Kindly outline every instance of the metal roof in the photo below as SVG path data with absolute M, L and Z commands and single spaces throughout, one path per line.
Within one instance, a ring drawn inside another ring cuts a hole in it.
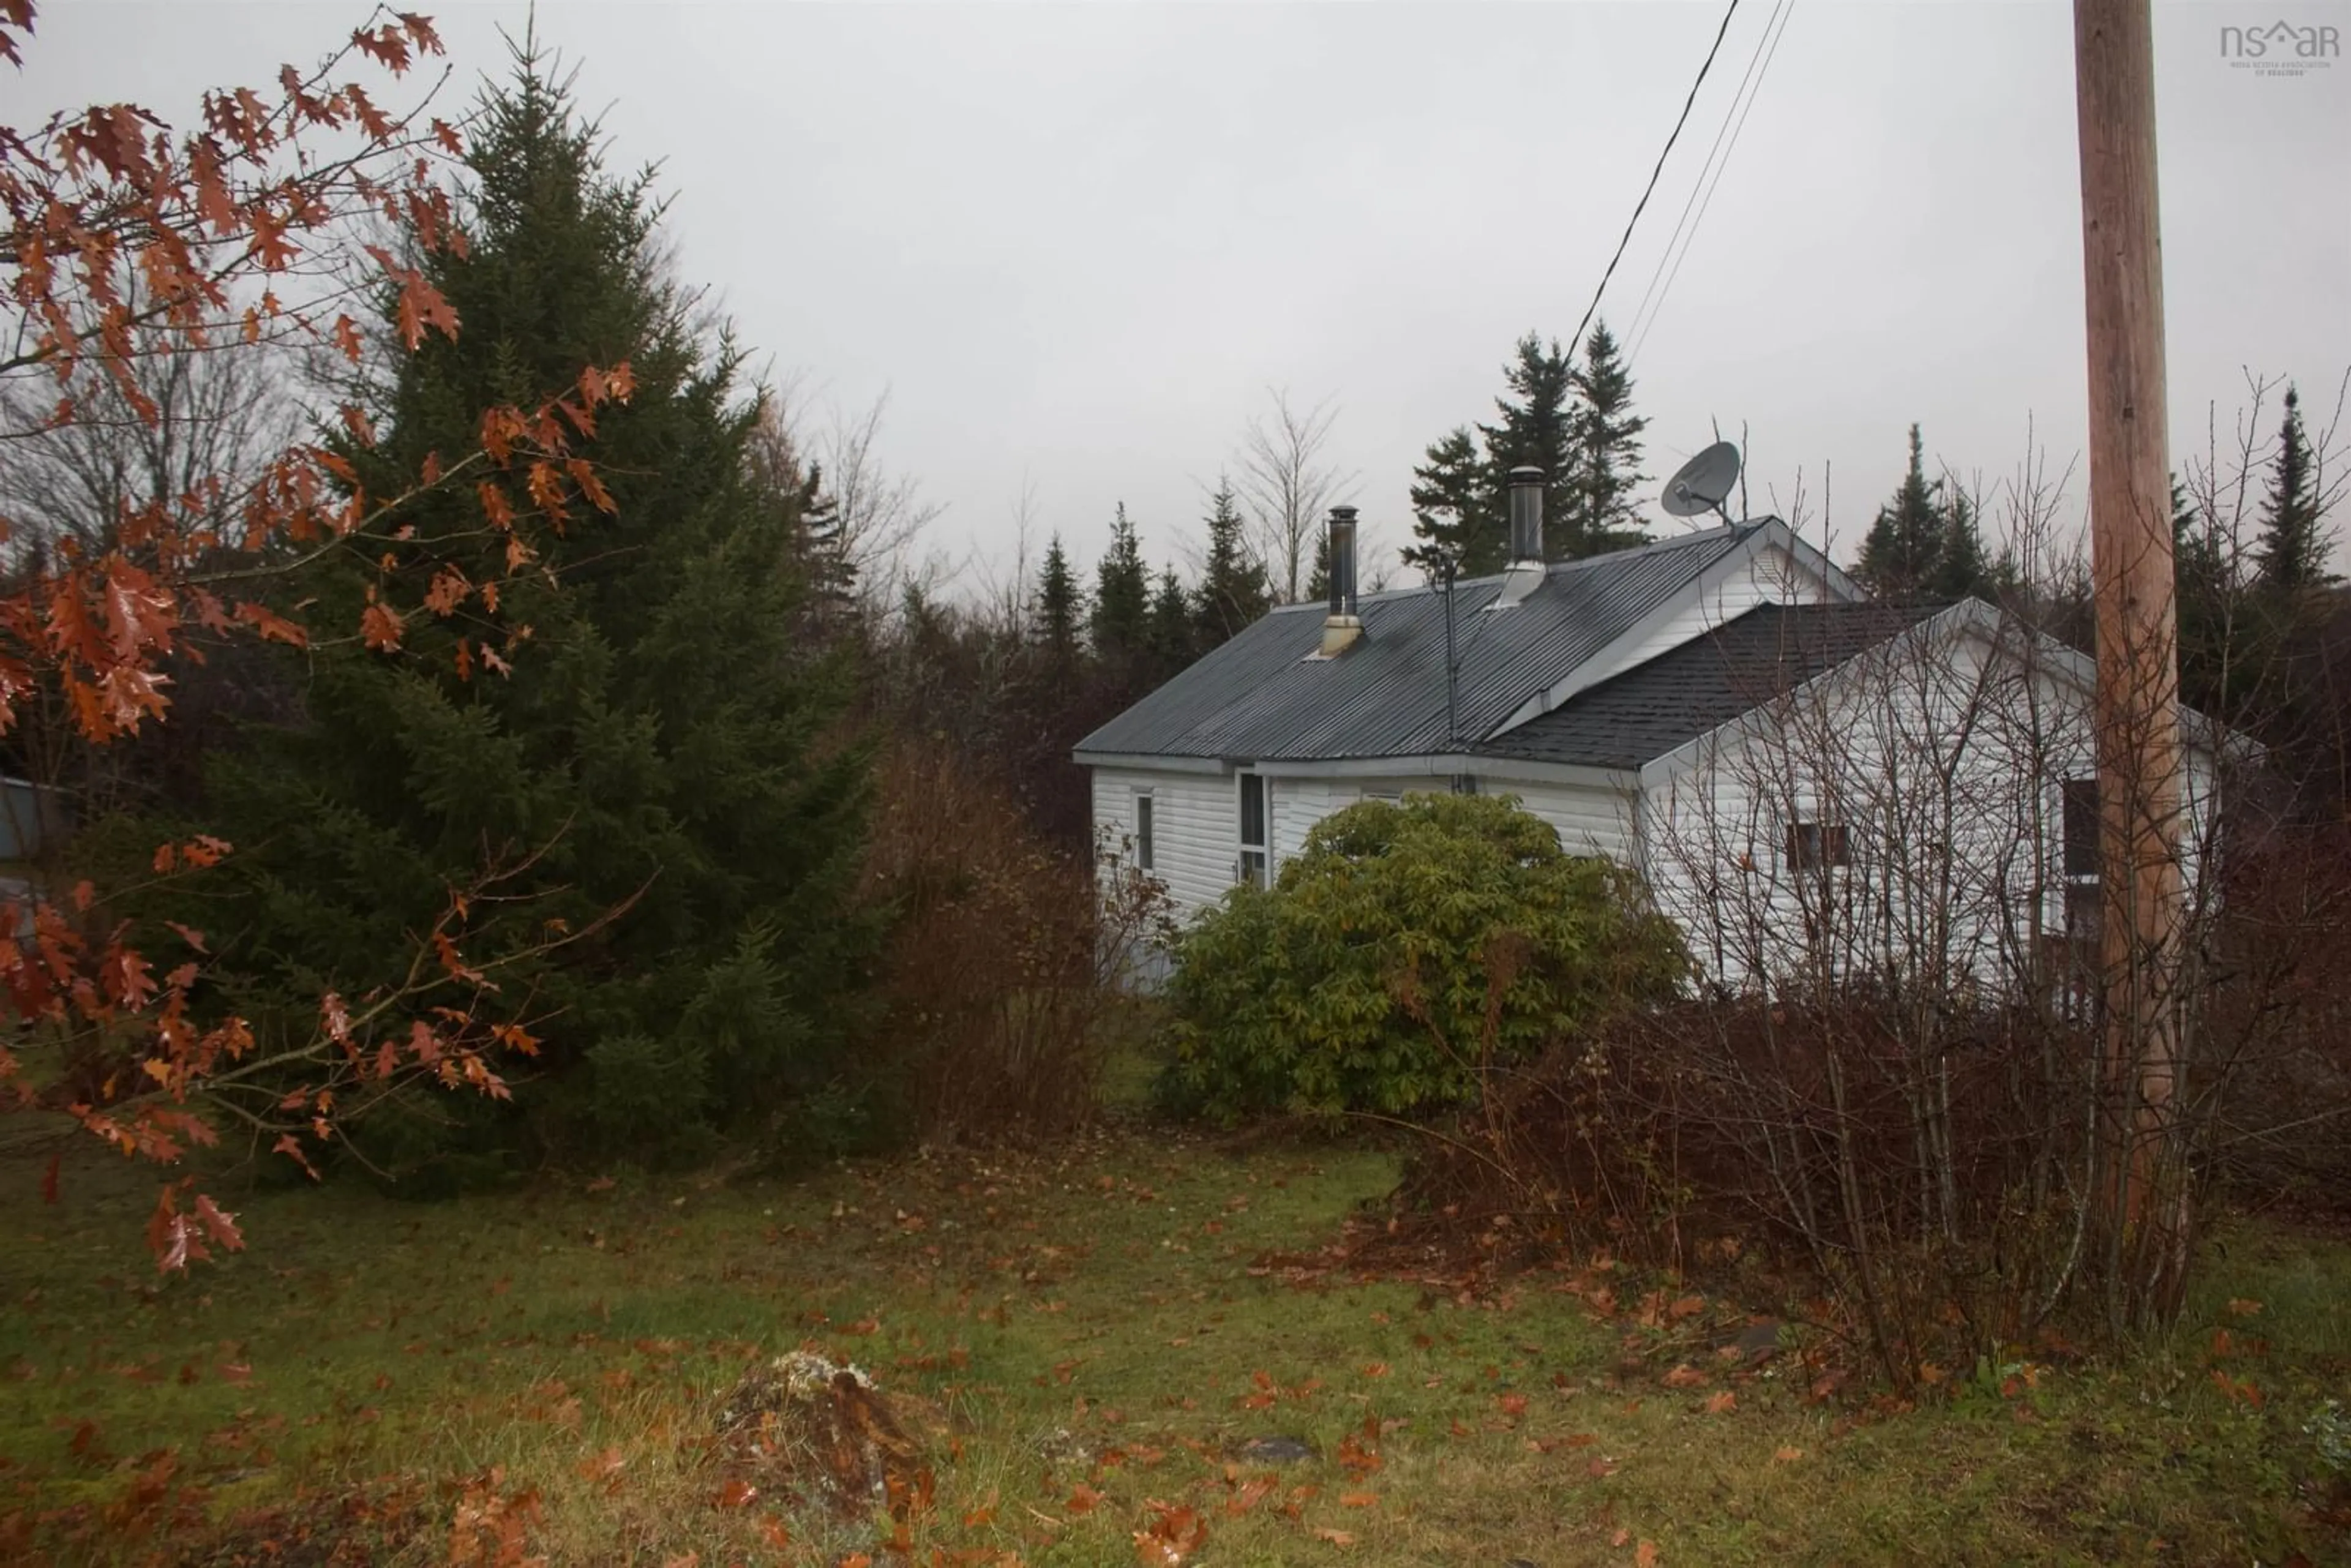
M 1443 595 L 1430 587 L 1392 591 L 1362 599 L 1363 638 L 1337 659 L 1318 659 L 1325 608 L 1310 602 L 1274 611 L 1083 739 L 1078 756 L 1134 755 L 1249 760 L 1330 760 L 1437 754 L 1471 748 L 1532 697 L 1554 686 L 1771 524 L 1766 521 L 1714 529 L 1549 568 L 1543 583 L 1518 605 L 1487 614 L 1506 580 L 1499 576 L 1463 580 L 1454 591 L 1458 717 L 1448 731 Z
M 1681 747 L 1933 616 L 1946 607 L 1865 604 L 1761 605 L 1681 645 L 1574 695 L 1560 706 L 1478 746 L 1479 755 L 1607 768 L 1635 768 Z

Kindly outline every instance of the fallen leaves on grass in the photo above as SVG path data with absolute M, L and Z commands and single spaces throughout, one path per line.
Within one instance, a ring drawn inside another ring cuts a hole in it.
M 626 1462 L 621 1448 L 613 1445 L 578 1464 L 575 1468 L 578 1474 L 590 1483 L 601 1483 L 608 1493 L 617 1491 L 620 1484 L 620 1474 Z
M 466 1482 L 455 1511 L 446 1561 L 450 1568 L 521 1568 L 537 1560 L 526 1557 L 530 1531 L 540 1518 L 539 1496 L 536 1489 L 505 1490 L 506 1475 L 502 1466 L 494 1468 Z
M 1352 1531 L 1322 1526 L 1314 1531 L 1316 1539 L 1343 1549 L 1351 1548 L 1355 1544 L 1356 1537 Z
M 1255 1477 L 1240 1484 L 1226 1502 L 1225 1511 L 1228 1516 L 1238 1517 L 1250 1511 L 1279 1485 L 1277 1477 L 1269 1474 Z
M 1708 1380 L 1707 1375 L 1686 1362 L 1678 1364 L 1665 1375 L 1662 1380 L 1666 1386 L 1677 1388 L 1702 1386 Z
M 2241 1402 L 2257 1410 L 2262 1406 L 2263 1397 L 2260 1390 L 2250 1381 L 2232 1379 L 2224 1372 L 2216 1368 L 2211 1373 L 2212 1381 L 2224 1398 L 2231 1402 Z
M 1137 1561 L 1147 1568 L 1177 1568 L 1197 1551 L 1207 1537 L 1206 1520 L 1191 1507 L 1145 1500 L 1154 1516 L 1147 1529 L 1133 1531 Z
M 1778 1448 L 1774 1456 L 1774 1463 L 1790 1463 L 1802 1459 L 1805 1451 L 1800 1448 L 1783 1445 Z
M 1708 1414 L 1719 1415 L 1728 1413 L 1737 1406 L 1737 1396 L 1734 1391 L 1724 1390 L 1712 1396 L 1706 1401 L 1705 1407 Z

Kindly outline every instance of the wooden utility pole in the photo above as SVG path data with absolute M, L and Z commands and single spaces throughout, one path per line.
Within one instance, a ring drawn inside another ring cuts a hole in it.
M 2174 1187 L 2179 1178 L 2166 1161 L 2179 1062 L 2178 976 L 2182 942 L 2181 788 L 2177 710 L 2178 675 L 2152 37 L 2149 0 L 2074 0 L 2088 350 L 2090 502 L 2096 634 L 2095 718 L 2104 878 L 2101 947 L 2106 1030 L 2104 1220 L 2129 1316 L 2163 1309 L 2141 1292 L 2172 1287 Z

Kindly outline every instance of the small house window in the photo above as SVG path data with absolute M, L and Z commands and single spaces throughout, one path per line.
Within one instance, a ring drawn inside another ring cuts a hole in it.
M 2101 812 L 2097 781 L 2094 779 L 2065 779 L 2062 785 L 2062 864 L 2064 884 L 2064 926 L 2067 934 L 2079 941 L 2095 940 L 2100 928 L 2103 907 L 2101 885 Z
M 1796 821 L 1788 825 L 1785 846 L 1785 863 L 1791 871 L 1803 871 L 1851 864 L 1848 831 L 1844 824 Z
M 2098 785 L 2095 779 L 2066 779 L 2063 784 L 2063 870 L 2067 878 L 2096 878 L 2100 873 L 2100 809 Z
M 1155 797 L 1147 792 L 1139 792 L 1135 798 L 1135 829 L 1134 850 L 1137 868 L 1147 872 L 1155 869 Z
M 1265 780 L 1256 772 L 1244 772 L 1239 775 L 1238 880 L 1261 888 L 1267 884 L 1269 860 L 1268 818 Z

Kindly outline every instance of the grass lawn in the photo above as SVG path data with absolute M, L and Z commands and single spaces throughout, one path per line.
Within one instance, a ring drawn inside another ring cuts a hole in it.
M 2128 1364 L 1995 1369 L 1916 1413 L 1814 1396 L 1790 1355 L 1734 1370 L 1702 1337 L 1729 1310 L 1711 1301 L 1648 1331 L 1631 1322 L 1648 1281 L 1616 1283 L 1626 1310 L 1604 1321 L 1565 1274 L 1538 1274 L 1482 1301 L 1441 1285 L 1252 1265 L 1270 1251 L 1311 1254 L 1395 1177 L 1391 1156 L 1364 1148 L 1217 1142 L 1140 1127 L 1104 1134 L 1055 1160 L 946 1158 L 836 1170 L 797 1184 L 640 1178 L 429 1206 L 391 1203 L 353 1184 L 243 1200 L 250 1252 L 159 1282 L 136 1249 L 147 1191 L 118 1166 L 67 1170 L 68 1203 L 43 1207 L 37 1171 L 0 1170 L 0 1561 L 21 1562 L 741 1563 L 887 1562 L 884 1525 L 847 1526 L 725 1481 L 708 1436 L 746 1367 L 802 1344 L 858 1364 L 926 1416 L 935 1493 L 910 1528 L 917 1563 L 1132 1564 L 1155 1520 L 1206 1528 L 1184 1561 L 1203 1564 L 1987 1563 L 2229 1563 L 2351 1560 L 2340 1489 L 2305 1427 L 2329 1395 L 2351 1406 L 2351 1245 L 2241 1223 L 2221 1232 L 2180 1333 Z M 1278 1465 L 1237 1451 L 1257 1437 L 1301 1438 L 1312 1454 Z

